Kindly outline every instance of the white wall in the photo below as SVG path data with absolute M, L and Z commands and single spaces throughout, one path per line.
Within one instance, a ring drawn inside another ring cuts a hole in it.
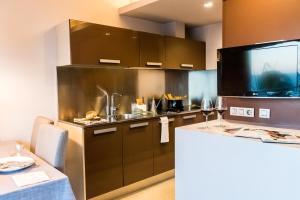
M 206 42 L 206 69 L 216 69 L 217 67 L 217 49 L 222 48 L 222 23 L 220 22 L 221 23 L 217 23 L 199 27 L 193 29 L 192 34 L 192 38 Z
M 27 0 L 25 1 L 15 0 L 0 1 L 0 17 L 1 21 L 0 28 L 0 140 L 17 140 L 25 142 L 30 142 L 31 130 L 34 118 L 38 115 L 42 115 L 57 119 L 56 71 L 56 40 L 54 32 L 54 27 L 59 24 L 70 18 L 126 28 L 157 33 L 163 33 L 161 25 L 153 22 L 124 17 L 120 18 L 117 11 L 119 7 L 130 2 L 130 0 L 91 0 L 87 1 L 79 0 Z

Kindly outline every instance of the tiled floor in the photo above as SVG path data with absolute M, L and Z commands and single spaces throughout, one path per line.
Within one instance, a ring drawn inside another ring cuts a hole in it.
M 165 181 L 149 187 L 136 192 L 125 196 L 117 200 L 175 200 L 175 183 L 174 179 L 170 179 Z

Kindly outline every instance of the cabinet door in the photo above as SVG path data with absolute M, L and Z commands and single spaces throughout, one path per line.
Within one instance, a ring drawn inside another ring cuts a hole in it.
M 90 64 L 94 65 L 96 64 L 118 66 L 131 66 L 135 67 L 139 65 L 139 44 L 138 33 L 135 31 L 113 27 L 72 20 L 70 22 L 70 33 L 71 55 L 71 60 L 72 64 Z
M 135 122 L 127 123 L 123 125 L 124 138 L 123 141 L 123 149 L 124 181 L 124 185 L 128 185 L 135 182 L 142 180 L 151 176 L 153 176 L 153 155 L 152 132 L 152 122 L 148 121 L 137 121 Z
M 176 122 L 176 127 L 188 125 L 196 123 L 204 122 L 205 120 L 204 116 L 200 113 L 193 113 L 189 114 L 186 114 L 178 117 L 177 124 Z
M 166 55 L 166 67 L 171 68 L 175 68 L 196 69 L 205 69 L 205 42 L 196 41 L 192 40 L 185 39 L 172 37 L 165 37 Z
M 175 136 L 175 127 L 176 121 L 175 123 L 176 118 L 169 117 L 169 142 L 167 143 L 161 143 L 161 125 L 160 120 L 155 120 L 153 126 L 153 135 L 154 155 L 154 175 L 155 175 L 174 169 L 175 161 L 175 154 L 174 150 L 175 150 L 174 144 Z
M 164 64 L 164 49 L 165 51 L 164 44 L 164 40 L 162 35 L 148 33 L 142 32 L 139 33 L 140 45 L 140 66 L 143 67 L 162 67 Z
M 85 130 L 84 136 L 85 158 L 86 187 L 87 198 L 91 198 L 110 191 L 114 190 L 123 186 L 122 158 L 122 130 L 120 125 L 110 125 L 106 126 L 102 126 L 98 128 L 89 128 Z

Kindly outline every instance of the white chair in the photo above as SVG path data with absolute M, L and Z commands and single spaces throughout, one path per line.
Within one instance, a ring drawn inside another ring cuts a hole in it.
M 54 167 L 62 171 L 64 170 L 64 160 L 65 162 L 64 156 L 68 138 L 68 131 L 57 126 L 53 125 L 46 124 L 42 124 L 39 128 L 36 143 L 36 148 L 35 154 L 47 162 Z
M 32 131 L 31 141 L 30 148 L 31 152 L 35 153 L 36 140 L 39 128 L 41 124 L 54 124 L 54 121 L 45 117 L 41 116 L 37 116 L 34 122 L 34 123 Z

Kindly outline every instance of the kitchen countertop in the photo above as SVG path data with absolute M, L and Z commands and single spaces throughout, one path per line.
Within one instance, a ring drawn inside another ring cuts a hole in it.
M 254 200 L 252 199 L 261 200 L 270 199 L 274 200 L 291 199 L 299 199 L 300 196 L 298 190 L 300 183 L 300 175 L 299 171 L 300 163 L 300 145 L 269 143 L 264 143 L 259 139 L 251 139 L 231 136 L 233 135 L 224 132 L 224 129 L 217 127 L 219 121 L 213 120 L 208 123 L 209 128 L 203 128 L 206 123 L 200 123 L 176 128 L 175 137 L 175 154 L 176 200 L 183 200 L 187 199 L 192 200 L 204 199 L 215 200 Z M 231 128 L 238 127 L 276 131 L 298 135 L 300 135 L 300 131 L 296 130 L 228 122 L 224 121 L 226 128 Z
M 84 128 L 99 126 L 105 125 L 109 125 L 118 123 L 122 123 L 126 122 L 143 120 L 159 118 L 159 117 L 168 116 L 168 117 L 184 115 L 187 114 L 199 113 L 202 111 L 199 109 L 190 109 L 192 110 L 187 110 L 180 112 L 175 112 L 165 113 L 153 115 L 154 114 L 142 115 L 126 119 L 124 117 L 118 118 L 120 119 L 110 118 L 108 121 L 104 122 L 100 122 L 100 120 L 97 124 L 97 122 L 89 124 L 85 124 L 67 120 L 59 120 L 59 122 L 67 123 L 70 124 L 78 126 Z

